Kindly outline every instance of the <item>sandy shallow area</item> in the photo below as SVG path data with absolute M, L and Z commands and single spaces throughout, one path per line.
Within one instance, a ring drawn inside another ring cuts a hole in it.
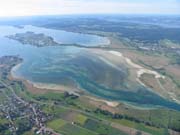
M 102 102 L 111 107 L 116 107 L 121 103 L 113 101 L 109 101 L 105 100 L 92 97 L 88 96 L 88 98 L 95 101 Z
M 130 58 L 125 57 L 121 52 L 115 51 L 110 51 L 97 49 L 94 49 L 90 50 L 91 53 L 96 55 L 100 59 L 104 62 L 112 67 L 122 71 L 123 70 L 119 67 L 123 65 L 129 69 L 131 69 L 133 72 L 130 73 L 135 74 L 134 77 L 130 77 L 133 78 L 135 78 L 133 79 L 142 85 L 144 86 L 146 85 L 142 82 L 141 82 L 139 78 L 144 74 L 150 74 L 154 75 L 155 79 L 161 79 L 159 78 L 165 79 L 165 76 L 162 75 L 157 72 L 146 68 L 133 62 Z
M 131 66 L 137 70 L 137 78 L 140 78 L 141 76 L 141 75 L 145 74 L 145 73 L 154 75 L 156 79 L 157 78 L 160 78 L 165 79 L 165 76 L 162 75 L 155 71 L 150 70 L 143 67 L 133 62 L 132 61 L 132 60 L 122 55 L 122 53 L 115 51 L 110 51 L 108 52 L 112 54 L 113 55 L 117 55 L 115 56 L 123 58 L 126 62 L 127 64 Z
M 22 63 L 20 63 L 18 64 L 11 69 L 10 76 L 12 79 L 18 79 L 18 80 L 23 78 L 18 77 L 15 73 L 20 67 L 21 67 Z

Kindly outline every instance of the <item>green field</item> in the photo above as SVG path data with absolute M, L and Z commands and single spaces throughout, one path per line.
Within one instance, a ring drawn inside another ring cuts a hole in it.
M 85 121 L 86 123 L 87 117 L 81 114 L 80 114 L 76 116 L 78 117 L 75 118 L 75 122 L 79 123 L 80 125 L 84 125 Z
M 50 122 L 48 122 L 47 126 L 55 130 L 56 132 L 61 133 L 65 135 L 73 135 L 71 134 L 76 135 L 97 135 L 95 132 L 88 130 L 84 128 L 82 128 L 73 124 L 74 123 L 69 123 L 61 119 L 56 119 L 58 120 L 54 120 Z

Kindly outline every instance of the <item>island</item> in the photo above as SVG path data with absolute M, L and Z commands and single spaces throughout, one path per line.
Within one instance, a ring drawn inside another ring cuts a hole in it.
M 54 40 L 53 38 L 42 33 L 38 34 L 29 31 L 25 33 L 18 33 L 14 35 L 5 36 L 10 39 L 12 39 L 18 41 L 23 44 L 28 44 L 39 47 L 50 46 L 54 46 L 61 45 L 55 41 Z

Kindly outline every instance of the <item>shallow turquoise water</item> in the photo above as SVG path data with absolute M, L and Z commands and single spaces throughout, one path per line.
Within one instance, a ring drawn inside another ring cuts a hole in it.
M 125 101 L 138 104 L 145 105 L 154 105 L 166 107 L 173 109 L 180 110 L 180 105 L 169 101 L 149 91 L 145 88 L 137 85 L 137 88 L 134 88 L 136 92 L 127 91 L 128 87 L 126 82 L 128 72 L 126 68 L 122 66 L 122 72 L 113 68 L 95 57 L 93 57 L 89 54 L 86 53 L 84 49 L 76 47 L 61 46 L 47 47 L 38 48 L 34 46 L 28 45 L 23 45 L 19 42 L 3 37 L 5 36 L 28 31 L 32 31 L 36 33 L 43 33 L 54 38 L 58 42 L 68 44 L 74 43 L 79 44 L 86 46 L 91 46 L 108 44 L 108 39 L 92 35 L 81 34 L 69 32 L 53 30 L 42 28 L 30 26 L 25 26 L 24 29 L 21 29 L 9 26 L 0 26 L 0 56 L 9 55 L 17 55 L 23 58 L 23 62 L 20 68 L 16 71 L 16 75 L 24 78 L 34 82 L 47 83 L 56 84 L 67 83 L 63 80 L 74 80 L 81 88 L 94 95 L 100 97 L 111 100 L 121 101 Z M 106 81 L 111 81 L 111 85 L 106 85 L 102 83 Z M 121 87 L 121 89 L 114 89 L 112 88 L 117 85 Z M 105 79 L 108 78 L 108 80 Z

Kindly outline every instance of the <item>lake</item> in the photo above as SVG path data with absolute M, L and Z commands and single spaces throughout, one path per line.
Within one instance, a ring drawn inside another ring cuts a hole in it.
M 31 31 L 35 33 L 44 33 L 45 35 L 53 37 L 56 42 L 64 44 L 79 44 L 85 46 L 100 46 L 104 45 L 108 46 L 110 42 L 107 37 L 102 37 L 94 35 L 83 34 L 43 28 L 32 26 L 24 26 L 24 28 L 20 28 L 9 26 L 0 26 L 0 56 L 9 55 L 17 55 L 22 58 L 23 58 L 23 62 L 19 68 L 15 71 L 15 75 L 19 77 L 23 78 L 36 83 L 72 85 L 73 86 L 77 85 L 87 92 L 95 96 L 110 100 L 120 101 L 127 102 L 135 104 L 144 105 L 151 105 L 167 107 L 173 109 L 180 110 L 180 105 L 169 101 L 148 90 L 144 86 L 137 85 L 135 92 L 128 90 L 127 92 L 126 81 L 128 74 L 127 68 L 122 66 L 122 72 L 110 66 L 96 57 L 91 55 L 87 53 L 86 49 L 70 46 L 51 46 L 43 47 L 39 48 L 31 45 L 23 45 L 17 41 L 11 40 L 4 36 L 20 33 L 24 33 L 28 31 Z M 113 85 L 119 85 L 119 89 L 113 89 L 114 86 L 110 87 L 104 83 L 106 76 Z

